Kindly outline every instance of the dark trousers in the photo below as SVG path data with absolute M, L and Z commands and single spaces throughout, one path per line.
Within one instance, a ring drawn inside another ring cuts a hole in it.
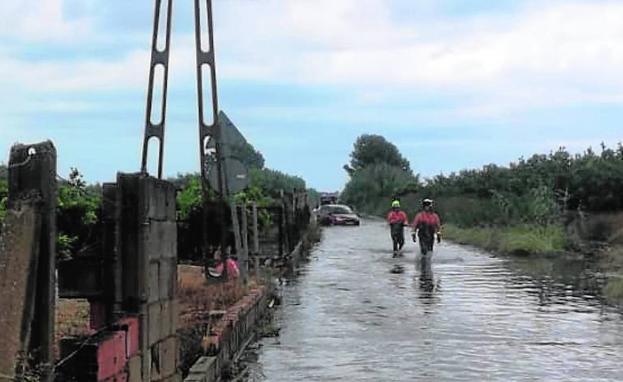
M 401 222 L 400 224 L 391 224 L 391 236 L 393 243 L 393 251 L 395 252 L 403 248 L 405 242 L 404 233 L 404 226 Z
M 433 252 L 434 243 L 435 227 L 428 225 L 422 225 L 418 227 L 418 236 L 420 247 L 421 253 L 425 255 L 428 252 Z

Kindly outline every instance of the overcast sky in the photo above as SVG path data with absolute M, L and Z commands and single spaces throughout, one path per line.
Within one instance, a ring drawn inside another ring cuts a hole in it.
M 304 177 L 309 185 L 323 190 L 340 189 L 347 179 L 343 169 L 356 137 L 364 133 L 382 134 L 400 148 L 416 171 L 426 176 L 494 163 L 505 164 L 520 157 L 564 147 L 576 152 L 603 142 L 614 147 L 623 137 L 623 1 L 392 0 L 215 0 L 216 46 L 220 107 L 265 157 L 269 167 Z M 116 172 L 139 170 L 154 0 L 1 0 L 0 9 L 0 161 L 6 162 L 11 143 L 53 139 L 59 152 L 59 174 L 67 174 L 70 166 L 77 166 L 89 181 L 112 181 Z M 175 0 L 169 103 L 165 150 L 165 174 L 198 171 L 192 0 Z

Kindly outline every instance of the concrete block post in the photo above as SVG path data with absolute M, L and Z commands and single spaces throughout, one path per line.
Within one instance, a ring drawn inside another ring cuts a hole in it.
M 257 256 L 257 254 L 258 256 L 260 251 L 259 244 L 259 231 L 258 216 L 258 212 L 257 203 L 253 201 L 252 206 L 252 222 L 253 244 L 253 254 Z
M 279 251 L 279 256 L 281 257 L 284 255 L 285 239 L 284 218 L 283 205 L 279 207 L 278 208 L 277 214 L 278 226 L 278 231 Z
M 291 217 L 293 222 L 297 221 L 296 220 L 297 209 L 298 203 L 297 192 L 295 189 L 292 194 L 291 204 L 292 210 L 291 212 L 292 216 Z
M 35 281 L 36 288 L 35 293 L 34 312 L 29 349 L 34 357 L 34 362 L 43 365 L 48 365 L 48 370 L 44 370 L 43 381 L 52 379 L 51 365 L 54 359 L 53 352 L 55 325 L 55 309 L 56 287 L 55 273 L 56 269 L 56 212 L 57 200 L 56 161 L 57 157 L 56 150 L 51 140 L 37 144 L 27 145 L 17 144 L 12 147 L 9 162 L 9 207 L 17 205 L 20 200 L 28 199 L 35 195 L 40 198 L 41 206 L 41 227 L 39 237 L 39 251 L 37 273 Z
M 39 251 L 39 244 L 41 216 L 36 202 L 25 204 L 18 209 L 10 209 L 7 213 L 0 239 L 0 308 L 0 374 L 13 379 L 19 359 L 19 355 L 27 350 L 29 342 L 34 311 L 35 287 L 34 283 L 36 279 Z
M 240 257 L 242 246 L 239 221 L 238 216 L 238 211 L 236 203 L 231 201 L 230 206 L 232 222 L 232 227 L 234 235 L 235 243 L 235 248 L 236 254 Z M 225 251 L 225 248 L 222 249 Z
M 106 318 L 108 322 L 112 322 L 114 319 L 122 314 L 123 304 L 122 281 L 122 274 L 123 268 L 119 254 L 117 238 L 119 234 L 119 221 L 121 213 L 117 200 L 118 192 L 117 184 L 113 183 L 106 183 L 103 185 L 102 216 L 102 251 L 101 255 L 105 262 L 105 299 L 107 311 Z
M 129 312 L 138 314 L 140 326 L 139 346 L 141 358 L 141 373 L 143 381 L 165 379 L 177 365 L 177 350 L 175 302 L 175 289 L 177 282 L 177 232 L 175 210 L 175 189 L 172 184 L 143 174 L 118 174 L 118 207 L 120 211 L 118 246 L 122 267 L 122 297 L 124 309 Z
M 241 275 L 244 285 L 248 284 L 248 270 L 249 258 L 248 235 L 248 228 L 247 209 L 246 204 L 240 205 L 241 215 L 241 234 L 242 250 L 239 256 L 239 259 Z
M 259 283 L 259 258 L 260 254 L 259 245 L 259 233 L 258 216 L 258 212 L 257 203 L 253 201 L 252 206 L 252 224 L 253 246 L 253 254 L 256 283 Z
M 283 191 L 281 191 L 282 206 L 281 217 L 281 222 L 283 229 L 283 240 L 285 251 L 288 255 L 291 250 L 290 241 L 290 224 L 289 201 Z

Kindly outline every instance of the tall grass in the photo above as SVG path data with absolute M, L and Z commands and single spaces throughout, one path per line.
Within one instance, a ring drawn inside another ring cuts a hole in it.
M 563 227 L 559 225 L 538 226 L 530 225 L 524 225 L 500 227 L 484 227 L 462 228 L 448 223 L 444 228 L 444 237 L 453 241 L 463 244 L 472 245 L 486 250 L 500 253 L 515 254 L 546 254 L 559 253 L 565 250 L 567 241 L 565 231 Z

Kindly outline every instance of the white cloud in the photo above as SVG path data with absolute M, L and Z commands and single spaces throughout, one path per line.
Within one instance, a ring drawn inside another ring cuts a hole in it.
M 540 107 L 549 107 L 589 102 L 598 103 L 623 103 L 623 22 L 623 3 L 603 1 L 526 2 L 526 7 L 513 13 L 484 14 L 465 18 L 440 16 L 431 18 L 395 21 L 389 0 L 294 0 L 285 2 L 280 0 L 216 2 L 218 73 L 221 80 L 253 80 L 354 87 L 365 102 L 383 101 L 385 94 L 405 91 L 444 95 L 458 99 L 460 104 L 453 112 L 459 116 L 479 117 Z M 128 52 L 117 58 L 53 61 L 32 63 L 8 56 L 0 56 L 0 70 L 13 75 L 2 80 L 37 89 L 60 90 L 104 90 L 145 87 L 150 53 L 146 49 Z M 39 7 L 27 5 L 27 0 L 17 0 L 0 5 L 0 13 L 21 16 L 10 18 L 12 25 L 1 28 L 0 33 L 10 30 L 31 38 L 67 38 L 89 28 L 88 17 L 69 21 L 63 15 L 63 0 L 39 0 Z M 192 35 L 174 37 L 172 49 L 171 86 L 193 83 L 194 75 L 194 48 Z M 191 23 L 190 15 L 176 15 L 176 23 Z
M 0 82 L 14 86 L 41 91 L 91 91 L 134 88 L 145 85 L 147 81 L 146 71 L 149 67 L 149 56 L 147 52 L 136 51 L 130 53 L 118 60 L 110 62 L 94 59 L 71 61 L 64 60 L 56 61 L 38 61 L 34 62 L 24 61 L 4 55 L 0 55 L 0 72 L 11 75 L 0 78 Z
M 620 103 L 623 99 L 623 44 L 623 4 L 616 2 L 588 1 L 535 3 L 514 14 L 483 15 L 469 19 L 447 18 L 416 20 L 406 25 L 392 21 L 388 0 L 344 0 L 340 1 L 293 1 L 284 6 L 283 2 L 267 1 L 245 10 L 246 2 L 236 2 L 231 15 L 224 13 L 232 19 L 220 33 L 232 36 L 220 50 L 228 50 L 220 64 L 226 76 L 246 74 L 251 78 L 295 81 L 305 83 L 358 87 L 368 100 L 374 92 L 397 91 L 416 88 L 424 92 L 440 92 L 470 99 L 463 108 L 464 115 L 478 116 L 537 107 L 555 106 L 586 102 L 605 103 Z M 243 44 L 236 45 L 235 15 L 251 22 L 245 23 Z M 268 33 L 265 24 L 255 21 L 264 18 L 277 20 Z
M 36 42 L 70 42 L 89 37 L 92 26 L 92 17 L 80 17 L 69 20 L 64 13 L 65 0 L 5 0 L 0 2 L 0 11 L 3 21 L 0 25 L 0 36 L 10 36 L 21 41 Z

